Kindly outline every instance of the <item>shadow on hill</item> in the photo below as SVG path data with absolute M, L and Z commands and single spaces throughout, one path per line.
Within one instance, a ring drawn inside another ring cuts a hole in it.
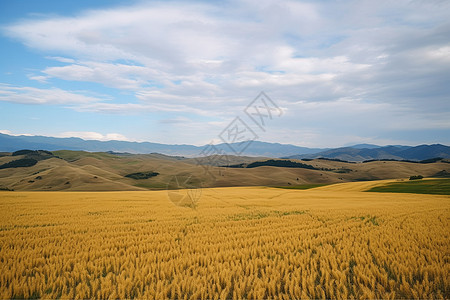
M 55 157 L 51 152 L 43 150 L 18 150 L 20 151 L 13 152 L 10 156 L 14 157 L 18 157 L 22 156 L 23 157 L 0 165 L 0 169 L 14 168 L 25 167 L 30 167 L 36 165 L 39 161 L 44 160 Z M 8 154 L 4 156 L 9 156 Z

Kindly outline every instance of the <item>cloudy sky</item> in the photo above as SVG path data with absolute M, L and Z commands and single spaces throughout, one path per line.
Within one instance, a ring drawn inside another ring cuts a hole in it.
M 333 147 L 359 143 L 396 144 L 450 143 L 450 1 L 271 1 L 261 0 L 225 1 L 130 1 L 104 0 L 52 1 L 17 0 L 0 2 L 0 133 L 27 134 L 62 137 L 75 136 L 87 139 L 144 141 L 201 145 L 218 140 L 218 136 L 237 115 L 257 134 L 259 140 L 311 147 Z M 243 110 L 262 90 L 284 112 L 267 121 L 263 130 L 257 127 Z

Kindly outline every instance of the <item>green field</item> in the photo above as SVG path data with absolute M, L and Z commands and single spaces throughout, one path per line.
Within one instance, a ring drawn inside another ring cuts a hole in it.
M 395 182 L 391 183 L 381 186 L 374 187 L 366 191 L 369 192 L 379 192 L 402 193 L 430 194 L 450 195 L 450 179 L 432 179 L 428 180 L 420 180 L 400 182 Z

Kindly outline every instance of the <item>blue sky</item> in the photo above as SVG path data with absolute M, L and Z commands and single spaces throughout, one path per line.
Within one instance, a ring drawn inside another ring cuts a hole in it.
M 190 144 L 201 145 L 219 141 L 218 136 L 237 115 L 251 127 L 262 141 L 286 143 L 310 147 L 332 147 L 360 143 L 416 145 L 426 143 L 450 144 L 450 1 L 216 1 L 53 1 L 16 0 L 0 2 L 0 132 L 14 135 L 25 134 L 61 137 L 77 136 L 85 139 L 147 141 L 174 144 Z M 265 92 L 282 111 L 282 116 L 271 119 L 262 131 L 244 114 L 244 109 L 261 91 Z

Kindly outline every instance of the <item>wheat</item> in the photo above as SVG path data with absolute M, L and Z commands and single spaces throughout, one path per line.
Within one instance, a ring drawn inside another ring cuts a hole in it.
M 0 298 L 159 298 L 197 299 L 328 298 L 450 298 L 449 224 L 450 200 L 447 196 L 381 195 L 347 192 L 295 191 L 283 194 L 280 190 L 256 188 L 231 188 L 225 189 L 205 190 L 196 210 L 174 206 L 162 192 L 74 193 L 50 193 L 0 192 Z

